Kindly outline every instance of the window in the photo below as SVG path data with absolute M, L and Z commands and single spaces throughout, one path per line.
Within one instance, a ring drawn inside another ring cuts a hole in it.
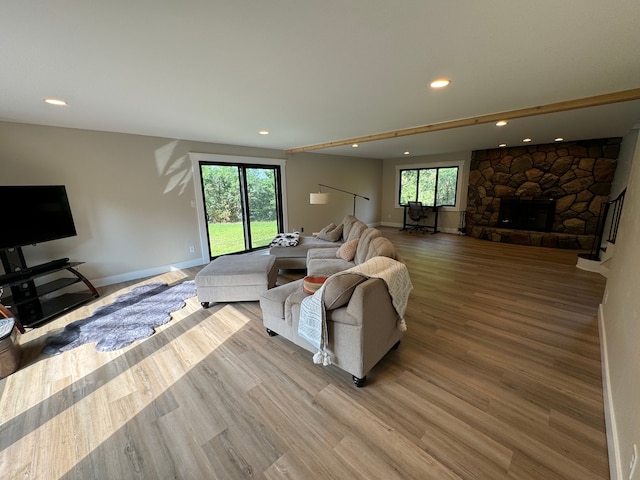
M 447 206 L 454 207 L 456 203 L 457 184 L 459 170 L 459 166 L 450 166 L 446 167 L 439 167 L 401 168 L 399 171 L 399 182 L 398 201 L 399 205 L 405 205 L 410 201 L 420 201 L 423 205 L 430 206 Z
M 278 166 L 216 164 L 201 162 L 200 166 L 206 218 L 208 225 L 208 233 L 211 258 L 225 254 L 252 250 L 268 246 L 276 234 L 281 230 L 282 220 L 280 193 L 280 172 Z
M 213 258 L 225 254 L 247 252 L 266 248 L 277 233 L 284 231 L 286 214 L 284 201 L 285 169 L 286 160 L 211 154 L 189 153 L 197 183 L 200 183 L 201 195 L 196 194 L 195 205 L 198 209 L 198 219 L 203 255 Z

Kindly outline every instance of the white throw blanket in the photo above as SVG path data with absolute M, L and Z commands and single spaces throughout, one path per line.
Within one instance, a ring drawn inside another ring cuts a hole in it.
M 398 327 L 401 331 L 405 331 L 407 327 L 404 318 L 409 295 L 413 287 L 409 275 L 407 267 L 402 263 L 387 257 L 378 256 L 347 270 L 333 274 L 338 275 L 349 273 L 359 274 L 367 278 L 379 278 L 385 281 L 395 309 L 399 317 Z M 324 284 L 314 295 L 304 298 L 302 302 L 298 330 L 299 336 L 306 340 L 319 350 L 313 358 L 315 364 L 331 365 L 330 355 L 327 349 L 328 339 L 326 320 L 326 312 L 324 306 Z

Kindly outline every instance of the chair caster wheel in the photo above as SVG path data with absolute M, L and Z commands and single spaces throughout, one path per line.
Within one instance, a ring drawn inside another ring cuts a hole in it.
M 210 302 L 201 302 L 201 304 L 202 308 L 206 309 L 209 308 L 210 304 Z
M 352 376 L 353 383 L 354 383 L 356 387 L 360 388 L 363 387 L 366 381 L 366 376 L 365 376 L 361 378 L 354 376 Z
M 266 331 L 269 336 L 272 337 L 278 336 L 278 333 L 273 331 L 268 328 L 266 328 Z

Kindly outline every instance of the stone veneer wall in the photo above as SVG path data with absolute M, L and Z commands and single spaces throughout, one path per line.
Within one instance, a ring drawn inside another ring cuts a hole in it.
M 466 218 L 467 233 L 474 237 L 509 243 L 565 248 L 589 249 L 593 245 L 601 203 L 608 201 L 622 138 L 611 138 L 485 150 L 473 152 L 470 169 Z M 556 209 L 552 232 L 538 232 L 504 229 L 498 226 L 500 198 L 506 196 L 518 196 L 534 198 L 550 198 L 556 200 Z

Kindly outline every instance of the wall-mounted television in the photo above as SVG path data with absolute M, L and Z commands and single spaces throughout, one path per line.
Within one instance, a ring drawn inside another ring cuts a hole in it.
M 0 235 L 0 249 L 19 247 L 77 235 L 73 217 L 64 185 L 0 186 L 0 219 L 2 226 L 2 231 Z

